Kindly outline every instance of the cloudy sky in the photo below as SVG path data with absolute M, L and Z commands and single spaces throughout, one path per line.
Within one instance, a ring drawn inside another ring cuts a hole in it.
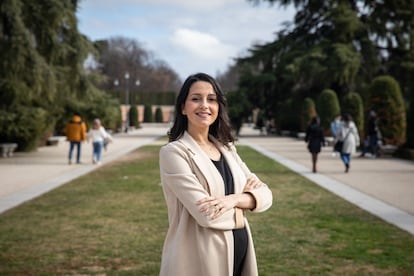
M 92 40 L 103 39 L 120 36 L 137 40 L 148 51 L 154 54 L 156 58 L 164 61 L 184 79 L 190 74 L 201 71 L 208 73 L 214 76 L 219 72 L 224 72 L 231 63 L 233 58 L 243 56 L 254 43 L 271 42 L 275 37 L 274 32 L 282 28 L 282 22 L 293 21 L 294 11 L 293 7 L 286 9 L 264 3 L 256 6 L 244 0 L 101 0 L 82 0 L 77 15 L 79 22 L 79 30 Z

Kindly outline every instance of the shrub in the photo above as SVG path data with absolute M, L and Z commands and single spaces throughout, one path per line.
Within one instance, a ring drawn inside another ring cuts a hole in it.
M 144 116 L 143 121 L 146 122 L 153 122 L 152 106 L 147 104 L 145 104 L 144 107 Z
M 305 131 L 307 126 L 310 124 L 311 119 L 317 115 L 314 101 L 310 98 L 308 97 L 304 99 L 303 104 L 303 108 L 299 109 L 301 110 L 300 123 L 300 131 Z
M 47 111 L 41 108 L 35 107 L 31 107 L 17 106 L 14 111 L 0 111 L 0 126 L 1 130 L 0 137 L 0 142 L 13 143 L 18 143 L 18 151 L 30 151 L 36 149 L 41 138 L 45 133 L 51 120 Z
M 136 105 L 131 105 L 131 106 L 128 113 L 130 126 L 132 126 L 138 128 L 139 126 L 138 114 L 137 107 Z
M 161 107 L 158 106 L 155 111 L 155 122 L 160 123 L 164 122 L 163 121 L 163 115 Z
M 407 125 L 406 142 L 406 146 L 410 148 L 414 148 L 414 96 L 413 94 L 407 113 Z
M 357 127 L 361 137 L 364 137 L 364 115 L 363 104 L 361 96 L 357 93 L 353 92 L 349 92 L 351 93 L 346 94 L 342 100 L 342 109 L 343 113 L 349 113 L 352 117 Z
M 317 103 L 316 108 L 321 121 L 321 125 L 325 131 L 329 130 L 331 121 L 341 112 L 338 99 L 336 94 L 334 90 L 328 89 L 324 89 L 319 95 L 317 99 Z
M 380 76 L 375 78 L 371 84 L 369 90 L 369 94 L 367 100 L 367 111 L 374 110 L 377 114 L 379 121 L 379 126 L 384 140 L 386 144 L 401 145 L 405 143 L 406 135 L 406 116 L 404 103 L 399 84 L 392 76 Z

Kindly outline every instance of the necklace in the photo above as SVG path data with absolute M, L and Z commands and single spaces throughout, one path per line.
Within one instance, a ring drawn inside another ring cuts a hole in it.
M 207 142 L 209 143 L 200 143 L 196 141 L 197 143 L 201 148 L 209 157 L 212 160 L 219 160 L 220 156 L 221 156 L 220 151 L 216 148 L 215 144 L 210 141 Z
M 214 146 L 211 142 L 203 144 L 198 142 L 197 143 L 198 145 L 203 148 L 206 149 L 211 152 L 214 151 Z

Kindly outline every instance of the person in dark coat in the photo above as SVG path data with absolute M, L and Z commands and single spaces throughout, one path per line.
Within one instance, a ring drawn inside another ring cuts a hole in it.
M 320 125 L 320 118 L 316 115 L 312 120 L 306 131 L 305 141 L 307 142 L 307 147 L 312 157 L 312 170 L 315 174 L 317 171 L 317 161 L 318 155 L 321 151 L 321 147 L 325 145 L 325 140 L 323 130 L 321 126 Z
M 378 132 L 379 134 L 378 122 L 375 111 L 371 110 L 369 114 L 368 127 L 368 134 L 367 139 L 369 144 L 363 148 L 363 150 L 360 156 L 360 157 L 364 157 L 367 152 L 370 152 L 372 158 L 375 158 L 377 154 L 378 148 Z

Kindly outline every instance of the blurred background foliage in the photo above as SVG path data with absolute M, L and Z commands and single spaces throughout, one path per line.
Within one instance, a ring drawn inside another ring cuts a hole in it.
M 244 56 L 238 56 L 226 71 L 215 76 L 228 96 L 228 107 L 232 123 L 237 134 L 243 123 L 258 120 L 261 125 L 269 125 L 277 132 L 288 130 L 294 133 L 303 132 L 312 117 L 316 114 L 320 116 L 326 133 L 330 135 L 328 124 L 339 113 L 350 113 L 356 122 L 362 137 L 364 137 L 367 113 L 372 109 L 376 111 L 386 143 L 408 148 L 414 148 L 414 109 L 411 104 L 414 99 L 414 13 L 414 0 L 401 1 L 337 0 L 246 0 L 255 5 L 270 4 L 269 9 L 292 5 L 297 9 L 293 22 L 288 22 L 276 33 L 273 41 L 262 44 L 253 44 Z M 100 117 L 105 126 L 116 131 L 121 125 L 120 104 L 173 105 L 182 80 L 176 72 L 135 39 L 115 37 L 97 41 L 91 41 L 78 31 L 76 13 L 80 1 L 59 0 L 39 1 L 3 0 L 0 4 L 0 127 L 0 142 L 17 142 L 20 150 L 31 150 L 44 143 L 50 135 L 62 135 L 63 128 L 74 112 L 80 113 L 88 124 L 96 117 Z M 150 120 L 154 114 L 145 114 L 145 120 Z

